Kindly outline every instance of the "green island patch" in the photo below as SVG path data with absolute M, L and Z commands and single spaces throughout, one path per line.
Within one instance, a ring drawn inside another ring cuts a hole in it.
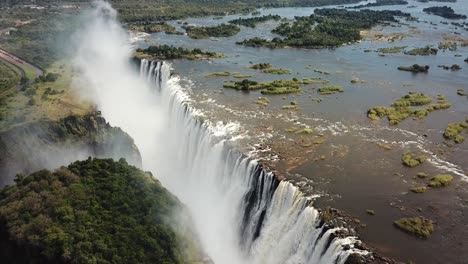
M 408 167 L 412 168 L 417 166 L 425 162 L 426 161 L 426 157 L 423 155 L 417 155 L 413 153 L 409 152 L 404 152 L 406 153 L 403 153 L 401 158 L 402 164 Z
M 415 73 L 428 72 L 428 71 L 430 67 L 427 65 L 423 66 L 416 64 L 411 65 L 413 66 L 399 66 L 397 69 L 401 71 L 409 71 Z
M 256 64 L 249 66 L 249 68 L 257 70 L 259 70 L 263 73 L 270 74 L 275 74 L 279 75 L 284 74 L 290 74 L 291 72 L 290 70 L 278 68 L 274 68 L 270 63 L 259 63 L 257 64 Z
M 138 59 L 164 60 L 180 59 L 199 60 L 217 58 L 221 58 L 225 56 L 220 53 L 210 52 L 206 52 L 199 49 L 186 49 L 181 47 L 177 47 L 166 45 L 161 45 L 159 46 L 150 46 L 146 49 L 138 48 L 134 54 L 134 57 Z
M 427 47 L 417 48 L 415 48 L 408 51 L 405 51 L 404 54 L 409 55 L 415 56 L 418 55 L 422 56 L 435 55 L 438 53 L 438 50 L 429 46 L 425 46 Z
M 185 33 L 178 31 L 174 26 L 170 25 L 165 22 L 148 22 L 144 21 L 146 22 L 138 22 L 132 23 L 128 25 L 128 29 L 134 31 L 149 33 L 155 33 L 164 32 L 167 34 L 182 35 Z
M 309 16 L 296 17 L 292 22 L 284 22 L 271 31 L 279 35 L 284 38 L 276 37 L 271 40 L 256 37 L 237 42 L 235 44 L 251 47 L 284 48 L 288 47 L 305 48 L 318 48 L 335 47 L 356 42 L 362 39 L 360 31 L 370 28 L 382 22 L 397 22 L 395 16 L 408 17 L 412 17 L 408 14 L 400 11 L 391 11 L 387 10 L 379 11 L 369 10 L 351 11 L 344 9 L 323 8 L 314 10 L 314 14 Z
M 432 102 L 432 98 L 421 93 L 411 92 L 409 94 L 402 97 L 391 103 L 390 107 L 378 106 L 371 107 L 367 112 L 368 118 L 372 120 L 379 120 L 380 118 L 387 117 L 390 125 L 395 125 L 411 116 L 418 119 L 421 119 L 425 117 L 431 112 L 435 110 L 445 109 L 449 108 L 451 104 L 445 101 L 445 97 L 442 95 L 437 95 L 437 103 L 433 104 L 429 104 Z M 425 106 L 427 107 L 420 107 Z
M 226 77 L 231 75 L 231 73 L 229 72 L 212 72 L 214 73 L 210 73 L 203 75 L 203 76 L 207 78 L 220 77 Z
M 379 48 L 377 51 L 381 53 L 399 53 L 403 51 L 406 47 L 407 46 L 395 46 L 391 47 Z
M 415 187 L 411 189 L 410 188 L 411 192 L 416 193 L 424 193 L 427 189 L 427 187 L 425 186 L 421 186 L 419 187 Z
M 294 78 L 291 80 L 279 80 L 263 82 L 258 82 L 245 79 L 241 81 L 235 82 L 228 82 L 223 85 L 224 88 L 228 88 L 245 91 L 256 90 L 262 90 L 261 93 L 270 95 L 281 94 L 296 93 L 301 92 L 300 87 L 303 83 Z
M 186 30 L 187 34 L 190 38 L 197 39 L 203 39 L 211 37 L 230 37 L 236 35 L 239 31 L 240 33 L 240 28 L 234 25 L 230 24 L 222 24 L 216 26 L 206 27 L 184 26 L 182 27 Z
M 443 174 L 439 174 L 437 175 L 436 175 L 429 181 L 428 186 L 435 188 L 445 187 L 450 185 L 453 179 L 453 176 L 451 175 Z
M 281 16 L 277 15 L 273 15 L 269 14 L 270 15 L 266 15 L 258 17 L 244 18 L 240 18 L 228 21 L 232 24 L 241 25 L 247 27 L 255 28 L 258 24 L 268 21 L 272 20 L 277 21 L 281 20 Z
M 325 86 L 318 89 L 318 93 L 322 95 L 326 95 L 335 94 L 336 92 L 343 93 L 344 91 L 342 87 L 340 86 L 335 85 L 331 86 Z
M 460 143 L 464 141 L 464 137 L 461 135 L 460 135 L 462 131 L 468 128 L 468 119 L 466 123 L 450 123 L 445 130 L 443 136 L 446 139 L 451 140 L 453 139 L 455 143 Z
M 406 218 L 401 218 L 395 221 L 394 220 L 394 225 L 398 228 L 408 233 L 416 236 L 422 238 L 427 238 L 431 235 L 434 230 L 433 223 L 432 221 L 421 217 L 404 217 Z
M 311 77 L 309 78 L 304 78 L 303 80 L 303 84 L 328 84 L 329 82 L 329 80 L 323 79 L 319 77 Z

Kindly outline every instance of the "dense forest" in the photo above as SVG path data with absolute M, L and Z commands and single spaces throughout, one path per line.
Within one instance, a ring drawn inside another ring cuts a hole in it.
M 265 7 L 310 6 L 321 6 L 333 4 L 347 4 L 360 2 L 357 0 L 260 0 L 256 1 L 248 0 L 240 0 L 236 1 L 224 0 L 173 0 L 169 1 L 161 0 L 140 0 L 136 2 L 132 0 L 110 0 L 111 4 L 118 10 L 122 20 L 126 22 L 165 20 L 179 19 L 194 16 L 221 15 L 236 13 L 248 13 L 256 8 Z M 26 4 L 53 5 L 59 5 L 60 2 L 53 0 L 11 0 L 9 1 L 2 1 L 1 6 L 8 6 Z M 89 4 L 92 0 L 69 0 L 66 4 Z
M 361 39 L 360 31 L 366 29 L 370 28 L 381 22 L 397 22 L 395 16 L 410 17 L 409 14 L 398 11 L 376 11 L 370 10 L 350 11 L 343 9 L 316 9 L 313 15 L 306 17 L 296 17 L 294 21 L 282 23 L 271 31 L 285 38 L 274 38 L 270 41 L 256 37 L 239 42 L 237 44 L 246 46 L 257 47 L 280 48 L 288 46 L 293 47 L 313 48 L 336 47 L 348 43 L 357 41 Z
M 423 9 L 423 11 L 429 14 L 437 15 L 438 16 L 449 19 L 466 19 L 467 17 L 466 15 L 458 14 L 450 7 L 446 6 L 433 6 L 435 7 L 431 7 Z
M 138 58 L 144 58 L 148 57 L 152 59 L 163 60 L 182 59 L 180 58 L 191 59 L 198 59 L 219 58 L 223 56 L 222 54 L 213 52 L 209 52 L 203 51 L 199 49 L 186 49 L 181 47 L 177 47 L 166 45 L 162 45 L 158 46 L 150 46 L 144 50 L 140 48 L 136 50 L 135 57 Z
M 172 263 L 190 263 L 195 256 L 188 256 L 186 250 L 197 253 L 189 238 L 179 232 L 180 228 L 171 217 L 175 211 L 184 209 L 180 202 L 147 173 L 127 164 L 122 158 L 118 163 L 110 159 L 90 159 L 75 162 L 66 167 L 62 167 L 54 171 L 43 170 L 27 175 L 17 175 L 15 185 L 5 187 L 0 193 L 0 259 L 5 263 Z
M 265 22 L 271 20 L 277 21 L 281 20 L 281 16 L 277 15 L 273 15 L 269 14 L 264 16 L 247 18 L 240 18 L 229 21 L 229 23 L 234 24 L 240 25 L 248 27 L 255 28 L 257 24 Z
M 190 38 L 197 39 L 202 39 L 210 37 L 228 37 L 233 36 L 240 32 L 240 28 L 234 25 L 228 24 L 223 24 L 219 25 L 208 27 L 182 26 L 186 30 L 187 34 Z

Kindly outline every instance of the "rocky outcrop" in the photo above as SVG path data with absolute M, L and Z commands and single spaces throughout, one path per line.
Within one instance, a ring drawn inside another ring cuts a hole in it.
M 16 173 L 28 173 L 45 168 L 55 168 L 77 160 L 85 159 L 89 156 L 103 158 L 112 158 L 116 160 L 123 158 L 130 164 L 141 168 L 141 156 L 132 138 L 120 128 L 112 126 L 97 112 L 81 116 L 70 116 L 58 121 L 40 121 L 19 126 L 7 131 L 0 133 L 0 186 L 12 183 Z

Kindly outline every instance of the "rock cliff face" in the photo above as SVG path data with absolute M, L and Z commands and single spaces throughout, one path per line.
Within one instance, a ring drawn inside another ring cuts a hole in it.
M 54 168 L 68 164 L 73 161 L 85 159 L 90 156 L 101 158 L 126 159 L 128 163 L 137 167 L 141 167 L 141 156 L 132 138 L 118 127 L 113 127 L 98 113 L 93 113 L 83 116 L 70 116 L 58 121 L 40 121 L 13 128 L 13 129 L 0 133 L 0 186 L 12 183 L 16 173 L 28 173 L 45 168 Z

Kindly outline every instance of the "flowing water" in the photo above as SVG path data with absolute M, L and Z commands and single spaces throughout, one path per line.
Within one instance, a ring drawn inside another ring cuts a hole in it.
M 150 157 L 151 166 L 164 184 L 182 200 L 191 209 L 203 246 L 215 263 L 343 263 L 353 250 L 353 243 L 357 241 L 353 237 L 339 238 L 334 236 L 334 232 L 340 230 L 327 227 L 320 220 L 318 211 L 311 206 L 310 200 L 291 184 L 286 181 L 279 182 L 272 174 L 265 171 L 253 160 L 230 147 L 229 136 L 223 129 L 229 126 L 215 128 L 208 122 L 203 123 L 196 118 L 196 113 L 189 105 L 176 77 L 169 78 L 169 64 L 142 60 L 140 70 L 141 78 L 148 80 L 154 93 L 158 97 L 167 120 L 159 125 L 165 128 L 162 135 L 158 135 L 160 154 Z M 342 250 L 345 245 L 350 245 L 349 251 Z

